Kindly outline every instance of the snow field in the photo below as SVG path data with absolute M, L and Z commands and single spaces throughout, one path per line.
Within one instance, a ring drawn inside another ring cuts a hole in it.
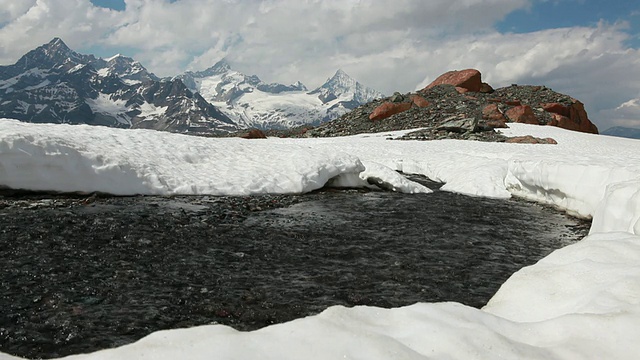
M 119 194 L 215 194 L 300 193 L 317 189 L 330 181 L 335 186 L 359 186 L 376 179 L 387 187 L 410 193 L 429 191 L 397 174 L 394 170 L 421 174 L 447 183 L 442 189 L 478 196 L 505 198 L 514 194 L 560 207 L 576 215 L 594 218 L 589 236 L 580 242 L 557 250 L 537 263 L 513 274 L 482 310 L 455 303 L 422 303 L 396 309 L 332 307 L 318 315 L 250 332 L 240 332 L 218 325 L 157 332 L 133 344 L 89 354 L 73 356 L 68 359 L 136 359 L 140 358 L 241 359 L 337 359 L 637 359 L 640 355 L 640 255 L 640 141 L 577 133 L 555 128 L 513 124 L 506 134 L 556 138 L 558 145 L 534 145 L 453 141 L 388 141 L 384 139 L 399 134 L 383 133 L 324 139 L 205 139 L 165 133 L 76 126 L 26 124 L 10 120 L 0 120 L 0 186 L 57 191 L 101 191 Z M 0 353 L 0 359 L 13 359 Z

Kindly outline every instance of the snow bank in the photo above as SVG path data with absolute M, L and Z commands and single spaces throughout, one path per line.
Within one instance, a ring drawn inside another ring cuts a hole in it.
M 590 233 L 605 232 L 624 231 L 635 234 L 640 235 L 640 180 L 632 180 L 632 181 L 613 183 L 607 186 L 603 200 L 599 203 L 594 216 Z
M 165 133 L 53 125 L 30 125 L 2 119 L 0 123 L 0 185 L 41 190 L 160 194 L 185 193 L 240 194 L 302 192 L 316 189 L 331 180 L 337 185 L 360 186 L 372 181 L 397 191 L 418 192 L 426 190 L 396 174 L 394 170 L 422 174 L 447 183 L 442 189 L 478 196 L 506 198 L 512 194 L 555 205 L 580 216 L 593 217 L 591 235 L 579 243 L 556 251 L 536 264 L 514 273 L 482 311 L 454 303 L 421 304 L 395 309 L 333 307 L 318 315 L 245 333 L 223 326 L 207 326 L 155 333 L 133 344 L 70 359 L 200 358 L 241 359 L 258 357 L 268 359 L 316 359 L 339 358 L 366 359 L 486 359 L 490 358 L 547 359 L 635 359 L 640 352 L 640 212 L 640 141 L 576 133 L 556 128 L 513 124 L 504 133 L 555 138 L 559 145 L 537 145 L 471 142 L 449 140 L 425 142 L 384 140 L 398 133 L 373 134 L 331 139 L 273 139 L 250 141 L 239 139 L 203 139 Z
M 485 311 L 520 322 L 530 322 L 546 320 L 570 315 L 574 317 L 597 315 L 613 315 L 624 310 L 638 314 L 640 310 L 640 256 L 640 237 L 625 232 L 592 234 L 580 242 L 555 251 L 533 266 L 524 268 L 512 275 L 484 308 Z M 635 338 L 640 334 L 640 323 L 633 327 Z
M 0 185 L 12 188 L 69 192 L 102 192 L 120 195 L 143 194 L 157 194 L 161 195 L 182 194 L 243 195 L 267 193 L 302 193 L 321 188 L 329 179 L 342 174 L 358 174 L 365 168 L 356 157 L 344 153 L 324 152 L 297 145 L 284 145 L 234 138 L 214 140 L 147 130 L 125 130 L 86 126 L 56 125 L 33 125 L 10 120 L 0 120 Z

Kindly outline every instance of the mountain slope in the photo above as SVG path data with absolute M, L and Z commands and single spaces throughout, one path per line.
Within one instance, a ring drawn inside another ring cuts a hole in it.
M 235 123 L 199 95 L 192 92 L 180 81 L 161 81 L 133 59 L 121 56 L 103 59 L 77 53 L 67 47 L 61 39 L 55 38 L 50 42 L 29 52 L 12 65 L 0 67 L 0 117 L 12 118 L 24 121 L 41 123 L 45 122 L 102 125 L 115 127 L 148 128 L 177 132 L 203 132 L 207 133 L 232 131 L 237 129 Z
M 383 96 L 379 92 L 365 87 L 340 70 L 324 84 L 311 92 L 300 82 L 289 85 L 275 83 L 267 84 L 254 75 L 249 76 L 234 70 L 224 59 L 202 72 L 187 72 L 176 77 L 184 82 L 192 91 L 200 93 L 205 99 L 215 105 L 241 127 L 254 127 L 262 129 L 281 129 L 304 125 L 316 125 L 334 119 L 358 106 Z
M 640 129 L 618 126 L 612 127 L 600 133 L 600 134 L 620 137 L 636 139 L 640 139 Z

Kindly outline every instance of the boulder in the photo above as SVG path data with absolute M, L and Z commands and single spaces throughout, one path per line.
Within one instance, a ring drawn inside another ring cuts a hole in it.
M 258 129 L 251 129 L 246 133 L 245 133 L 239 136 L 242 138 L 247 139 L 265 139 L 267 138 L 264 132 Z
M 556 114 L 561 115 L 566 117 L 570 116 L 570 113 L 569 106 L 559 103 L 541 103 L 540 105 L 543 109 L 545 111 Z
M 465 91 L 479 92 L 482 86 L 481 73 L 475 69 L 466 69 L 464 70 L 447 72 L 441 75 L 426 87 L 422 90 L 427 90 L 438 85 L 447 84 L 455 86 L 457 88 L 465 89 Z
M 435 129 L 441 131 L 447 131 L 460 133 L 467 132 L 473 132 L 477 131 L 478 127 L 478 119 L 474 118 L 469 118 L 459 119 L 456 117 L 447 119 Z
M 524 136 L 512 137 L 505 140 L 506 143 L 512 143 L 533 144 L 558 144 L 556 143 L 558 142 L 551 138 L 537 138 L 530 135 L 526 135 L 528 136 Z
M 395 92 L 388 100 L 394 103 L 405 102 L 406 99 L 405 98 L 401 93 L 397 92 Z
M 385 102 L 374 109 L 372 113 L 369 116 L 369 120 L 374 121 L 381 120 L 389 117 L 395 114 L 403 112 L 410 109 L 413 103 L 409 102 L 403 102 L 397 103 L 389 102 Z
M 539 122 L 532 109 L 529 105 L 518 105 L 520 106 L 515 106 L 509 109 L 505 113 L 506 117 L 512 122 L 529 124 L 534 124 L 538 125 Z
M 507 128 L 506 122 L 507 120 L 504 115 L 499 109 L 498 104 L 492 103 L 485 106 L 482 111 L 482 117 L 485 121 L 485 125 L 492 128 Z
M 495 90 L 488 84 L 484 82 L 483 81 L 479 90 L 479 92 L 484 93 L 493 93 Z
M 589 133 L 598 134 L 598 129 L 588 118 L 584 105 L 579 100 L 572 99 L 572 105 L 566 105 L 558 103 L 546 103 L 541 105 L 544 110 L 552 114 L 552 120 L 546 124 L 548 125 L 555 126 L 570 130 L 579 131 Z
M 419 95 L 413 94 L 409 96 L 411 101 L 417 106 L 421 108 L 423 108 L 429 106 L 430 104 L 425 98 Z

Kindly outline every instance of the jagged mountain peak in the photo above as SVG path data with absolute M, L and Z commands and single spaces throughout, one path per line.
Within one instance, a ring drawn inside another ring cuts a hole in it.
M 312 94 L 318 94 L 319 98 L 325 103 L 340 98 L 346 101 L 353 101 L 362 104 L 384 96 L 380 92 L 366 87 L 358 82 L 341 69 L 338 69 L 335 74 L 331 77 L 322 85 L 309 93 Z
M 212 66 L 203 71 L 197 72 L 196 71 L 195 75 L 200 77 L 205 76 L 211 76 L 224 74 L 228 72 L 232 71 L 231 66 L 227 60 L 224 58 L 217 62 Z
M 70 62 L 80 63 L 81 55 L 70 49 L 60 38 L 56 37 L 46 44 L 42 45 L 35 49 L 29 52 L 19 59 L 16 65 L 28 68 L 30 64 L 39 63 L 44 63 L 50 66 L 56 64 L 62 64 L 66 62 Z
M 121 54 L 118 54 L 105 59 L 99 59 L 92 61 L 92 65 L 96 68 L 101 76 L 114 75 L 120 78 L 126 83 L 130 85 L 137 82 L 157 81 L 159 78 L 149 71 L 139 62 L 130 57 L 125 56 Z
M 125 56 L 121 54 L 117 54 L 113 56 L 105 59 L 104 60 L 108 63 L 128 63 L 132 64 L 135 63 L 139 63 L 139 62 L 130 57 Z
M 356 86 L 357 81 L 348 75 L 347 73 L 340 69 L 338 69 L 334 75 L 330 78 L 328 78 L 326 82 L 320 88 L 328 88 L 333 89 L 338 87 L 345 89 L 351 88 Z

